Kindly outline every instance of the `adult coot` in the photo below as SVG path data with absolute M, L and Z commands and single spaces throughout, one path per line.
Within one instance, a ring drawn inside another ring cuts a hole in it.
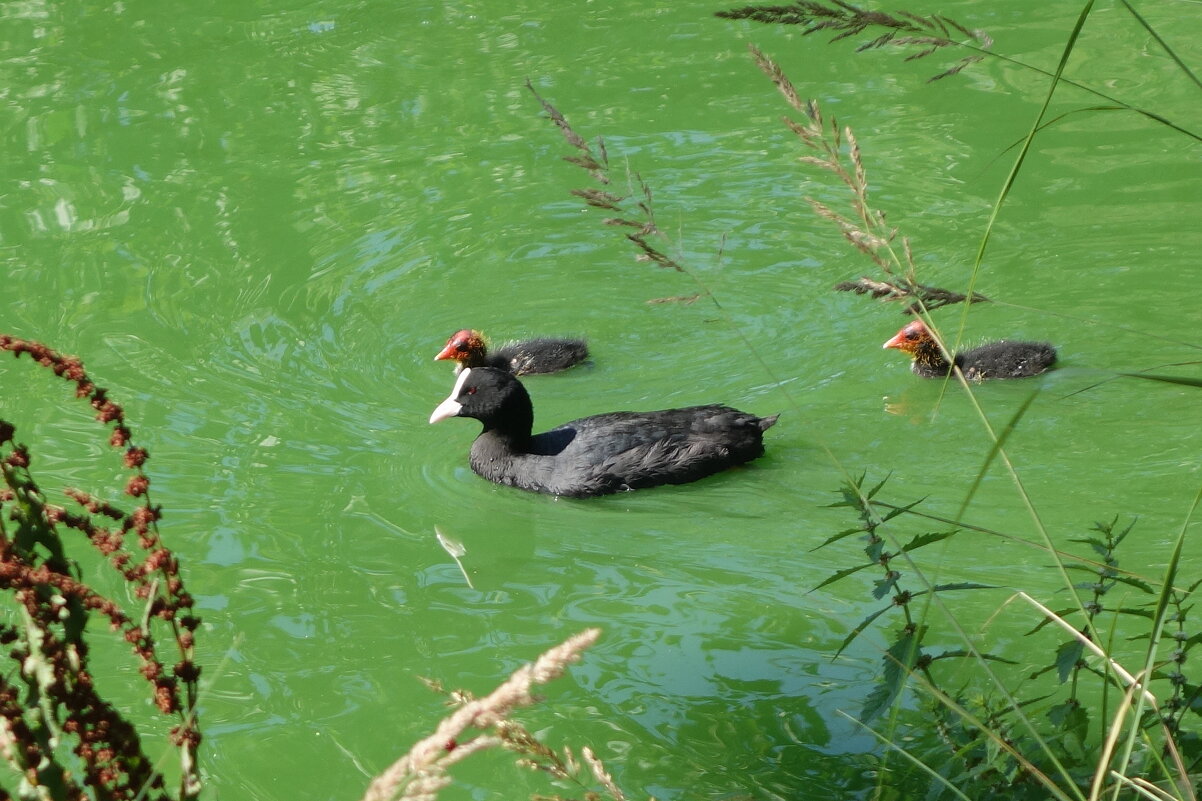
M 532 437 L 533 409 L 525 388 L 511 373 L 491 367 L 463 368 L 449 397 L 433 411 L 431 424 L 451 417 L 472 417 L 483 423 L 483 431 L 471 446 L 470 465 L 475 472 L 491 481 L 532 491 L 575 497 L 587 497 L 660 485 L 687 483 L 763 455 L 762 433 L 776 422 L 777 416 L 761 418 L 719 404 L 649 412 L 616 412 L 581 418 Z
M 589 354 L 585 340 L 566 338 L 537 338 L 507 343 L 489 353 L 486 340 L 480 332 L 469 329 L 462 329 L 454 334 L 434 359 L 439 360 L 451 359 L 457 361 L 456 374 L 464 368 L 488 366 L 508 371 L 518 375 L 555 372 L 567 369 L 585 360 Z
M 1056 361 L 1056 350 L 1051 344 L 1039 342 L 1017 342 L 1005 340 L 986 344 L 954 354 L 953 361 L 968 380 L 1027 377 L 1037 375 L 1048 369 Z M 944 377 L 950 372 L 950 365 L 932 334 L 921 320 L 915 320 L 905 326 L 892 338 L 883 344 L 883 348 L 894 348 L 912 355 L 912 371 L 921 377 Z

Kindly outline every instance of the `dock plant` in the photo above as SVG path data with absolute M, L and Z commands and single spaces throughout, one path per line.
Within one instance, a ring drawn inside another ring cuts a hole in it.
M 128 502 L 120 504 L 76 489 L 63 490 L 69 504 L 53 504 L 35 479 L 35 449 L 21 442 L 14 424 L 0 418 L 0 588 L 7 599 L 7 610 L 0 618 L 0 647 L 12 666 L 0 673 L 0 754 L 16 778 L 15 798 L 31 801 L 65 801 L 69 799 L 193 799 L 201 792 L 197 753 L 201 737 L 196 712 L 200 669 L 195 660 L 195 633 L 199 624 L 176 557 L 159 536 L 160 507 L 151 502 L 146 449 L 136 444 L 123 408 L 93 381 L 78 358 L 63 355 L 38 342 L 0 334 L 0 351 L 24 357 L 71 385 L 76 397 L 88 405 L 128 475 L 122 491 Z M 107 631 L 127 646 L 177 757 L 177 767 L 169 772 L 143 740 L 144 729 L 106 699 L 103 687 L 94 680 L 88 645 Z M 73 556 L 92 548 L 116 576 L 122 592 L 104 593 Z

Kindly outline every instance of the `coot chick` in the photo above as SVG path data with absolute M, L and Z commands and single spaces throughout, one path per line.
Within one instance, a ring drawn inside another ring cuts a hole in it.
M 1056 361 L 1056 350 L 1051 344 L 1039 342 L 1019 342 L 1003 340 L 956 353 L 952 359 L 967 379 L 976 380 L 1031 377 L 1046 371 Z M 893 338 L 884 343 L 883 348 L 894 348 L 913 355 L 912 369 L 917 375 L 929 378 L 947 376 L 951 367 L 933 336 L 921 320 L 914 320 L 901 329 Z
M 690 482 L 763 455 L 762 433 L 777 421 L 777 416 L 761 418 L 719 404 L 649 412 L 615 412 L 578 419 L 532 437 L 533 408 L 524 386 L 510 373 L 493 367 L 463 368 L 449 397 L 432 412 L 431 424 L 452 417 L 471 417 L 483 423 L 483 430 L 471 446 L 470 463 L 473 470 L 488 480 L 526 490 L 570 497 L 588 497 L 654 486 Z
M 454 334 L 434 359 L 439 360 L 451 359 L 457 361 L 456 374 L 465 368 L 489 366 L 519 375 L 557 372 L 573 366 L 585 360 L 589 354 L 585 340 L 566 338 L 537 338 L 507 343 L 489 353 L 485 338 L 480 332 L 464 328 Z

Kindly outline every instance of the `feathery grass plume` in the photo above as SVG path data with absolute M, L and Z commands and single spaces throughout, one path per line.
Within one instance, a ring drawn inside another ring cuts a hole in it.
M 940 288 L 914 283 L 912 290 L 892 282 L 876 280 L 863 276 L 855 281 L 840 282 L 834 286 L 834 290 L 866 295 L 885 301 L 902 300 L 913 297 L 916 290 L 920 294 L 922 302 L 914 301 L 902 308 L 903 314 L 918 315 L 924 307 L 928 312 L 947 305 L 965 302 L 971 303 L 988 302 L 988 298 L 978 293 L 973 293 L 971 298 L 964 294 Z
M 716 17 L 728 19 L 744 19 L 762 23 L 802 26 L 804 35 L 825 31 L 834 32 L 831 43 L 853 37 L 870 30 L 881 31 L 879 35 L 859 46 L 857 52 L 888 47 L 907 48 L 913 50 L 904 60 L 911 61 L 925 58 L 945 48 L 966 47 L 978 52 L 960 59 L 949 68 L 927 80 L 933 81 L 954 75 L 985 57 L 978 51 L 988 51 L 994 42 L 983 30 L 973 30 L 948 17 L 936 14 L 923 16 L 904 11 L 893 14 L 868 10 L 837 0 L 828 4 L 811 0 L 798 0 L 791 5 L 773 6 L 749 6 L 715 13 Z
M 650 299 L 644 302 L 651 305 L 670 303 L 679 303 L 683 305 L 689 305 L 693 303 L 702 296 L 698 293 L 687 295 L 673 296 Z
M 60 354 L 40 343 L 0 334 L 0 350 L 27 356 L 74 386 L 76 396 L 89 402 L 99 423 L 111 427 L 107 443 L 122 451 L 124 467 L 131 472 L 123 491 L 139 504 L 130 511 L 72 488 L 64 493 L 84 510 L 74 511 L 49 503 L 30 472 L 33 457 L 28 446 L 16 443 L 14 425 L 0 419 L 0 590 L 10 591 L 21 616 L 16 624 L 0 624 L 0 643 L 23 669 L 0 677 L 0 753 L 22 777 L 21 797 L 58 800 L 91 797 L 84 788 L 91 788 L 103 798 L 194 799 L 201 792 L 196 753 L 201 737 L 195 716 L 200 668 L 194 663 L 194 632 L 201 621 L 192 613 L 193 599 L 185 590 L 177 558 L 162 543 L 158 530 L 161 508 L 150 503 L 145 449 L 132 444 L 132 433 L 122 408 L 90 380 L 79 358 Z M 118 710 L 102 698 L 92 679 L 88 661 L 89 639 L 99 636 L 100 627 L 87 625 L 96 616 L 131 645 L 158 711 L 176 721 L 168 736 L 180 757 L 180 787 L 173 794 L 143 746 L 138 731 Z M 78 547 L 81 533 L 123 578 L 142 609 L 126 610 L 116 598 L 106 597 L 84 582 L 79 565 L 67 555 L 70 547 Z M 164 629 L 179 651 L 174 665 L 168 668 L 155 640 Z
M 908 237 L 900 237 L 901 253 L 894 245 L 898 238 L 898 229 L 887 224 L 884 212 L 871 208 L 868 181 L 861 151 L 850 127 L 840 127 L 833 117 L 827 125 L 816 100 L 803 100 L 780 66 L 752 45 L 748 47 L 755 63 L 773 82 L 790 106 L 804 116 L 801 122 L 785 116 L 782 120 L 814 155 L 801 156 L 800 161 L 832 173 L 851 193 L 851 215 L 847 216 L 812 198 L 806 199 L 819 216 L 834 223 L 850 244 L 873 261 L 888 278 L 879 281 L 867 278 L 836 284 L 835 290 L 868 294 L 885 301 L 906 299 L 913 301 L 902 311 L 908 314 L 965 301 L 973 303 L 987 301 L 985 296 L 975 293 L 969 296 L 916 282 L 912 249 Z
M 496 728 L 505 748 L 522 756 L 515 763 L 520 767 L 544 773 L 558 781 L 573 784 L 584 791 L 584 798 L 590 801 L 600 801 L 601 795 L 590 788 L 589 772 L 593 779 L 604 791 L 612 801 L 625 801 L 625 794 L 618 788 L 602 762 L 588 746 L 581 748 L 581 758 L 589 770 L 585 771 L 569 746 L 562 749 L 562 755 L 540 741 L 522 725 L 512 720 L 505 720 Z M 531 801 L 572 801 L 557 794 L 549 796 L 535 793 Z
M 1135 113 L 1154 123 L 1165 126 L 1196 141 L 1202 141 L 1202 134 L 1186 128 L 1157 112 L 1132 105 L 1110 94 L 1066 77 L 1059 71 L 1053 72 L 992 50 L 993 41 L 984 31 L 971 29 L 943 15 L 919 16 L 901 10 L 894 15 L 876 11 L 867 11 L 839 0 L 834 0 L 830 5 L 802 0 L 789 6 L 752 6 L 715 13 L 719 18 L 742 19 L 765 23 L 805 26 L 804 35 L 825 29 L 835 31 L 832 42 L 857 35 L 871 28 L 885 28 L 885 33 L 859 47 L 858 51 L 889 46 L 915 46 L 921 49 L 907 57 L 907 61 L 926 57 L 945 47 L 957 47 L 971 52 L 948 69 L 929 78 L 928 83 L 953 75 L 985 57 L 990 57 L 1052 79 L 1094 96 L 1110 105 L 1087 107 L 1075 110 L 1087 112 L 1123 110 Z M 1186 64 L 1184 60 L 1148 22 L 1125 0 L 1120 4 L 1152 38 L 1188 79 L 1201 87 L 1202 82 Z M 1051 124 L 1070 115 L 1065 114 L 1047 123 Z M 958 40 L 953 38 L 958 33 L 965 37 Z
M 595 643 L 600 635 L 600 628 L 585 629 L 544 653 L 534 662 L 518 669 L 503 683 L 485 697 L 476 700 L 463 693 L 452 694 L 461 706 L 440 723 L 433 734 L 420 741 L 374 780 L 363 797 L 363 801 L 392 801 L 397 798 L 412 801 L 434 801 L 440 790 L 452 782 L 446 769 L 476 752 L 498 746 L 509 748 L 532 758 L 550 760 L 547 764 L 562 765 L 566 777 L 566 763 L 556 761 L 559 757 L 508 717 L 515 709 L 534 704 L 537 700 L 530 691 L 534 685 L 546 683 L 562 675 L 568 666 L 579 659 L 582 652 Z M 462 739 L 467 729 L 492 730 L 492 734 L 481 734 L 469 739 Z
M 588 188 L 571 190 L 572 195 L 581 198 L 586 204 L 620 215 L 605 219 L 605 224 L 635 229 L 625 235 L 640 251 L 638 259 L 680 272 L 686 272 L 683 267 L 652 242 L 650 238 L 661 234 L 655 222 L 651 189 L 637 173 L 632 176 L 637 185 L 640 198 L 631 205 L 632 195 L 618 195 L 605 189 Z M 538 93 L 528 79 L 524 85 L 533 94 L 549 117 L 558 126 L 566 141 L 578 152 L 563 159 L 586 170 L 594 180 L 606 187 L 610 185 L 608 156 L 603 140 L 598 139 L 595 151 L 570 125 L 561 113 Z

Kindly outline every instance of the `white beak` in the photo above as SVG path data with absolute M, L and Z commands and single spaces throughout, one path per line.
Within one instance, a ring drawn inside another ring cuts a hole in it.
M 451 417 L 456 417 L 463 406 L 456 400 L 471 372 L 470 368 L 465 368 L 458 375 L 454 386 L 448 398 L 438 405 L 429 418 L 429 423 L 433 424 Z
M 429 418 L 429 423 L 433 424 L 451 417 L 457 416 L 461 408 L 461 404 L 456 401 L 452 398 L 448 398 L 438 405 Z

